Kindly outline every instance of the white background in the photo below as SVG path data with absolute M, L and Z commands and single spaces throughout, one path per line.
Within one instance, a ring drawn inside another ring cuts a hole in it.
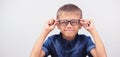
M 40 33 L 41 32 L 46 21 L 47 20 L 51 18 L 55 18 L 56 17 L 56 13 L 59 7 L 60 7 L 65 4 L 70 3 L 76 4 L 78 6 L 82 9 L 83 13 L 83 17 L 88 19 L 90 18 L 94 19 L 95 25 L 99 34 L 100 35 L 103 42 L 105 46 L 107 53 L 108 57 L 120 57 L 120 37 L 120 21 L 119 23 L 120 17 L 120 1 L 118 0 L 0 0 L 0 57 L 29 57 L 31 50 L 36 40 L 37 40 Z M 58 29 L 56 27 L 56 29 L 49 34 L 49 35 L 59 33 Z M 88 35 L 91 35 L 83 29 L 78 32 L 80 33 L 84 33 Z

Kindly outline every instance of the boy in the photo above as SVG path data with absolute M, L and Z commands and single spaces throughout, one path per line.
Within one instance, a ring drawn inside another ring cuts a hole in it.
M 63 6 L 57 11 L 57 17 L 58 18 L 49 20 L 39 37 L 35 45 L 34 46 L 32 51 L 30 57 L 48 57 L 46 56 L 51 55 L 53 57 L 87 57 L 85 56 L 94 57 L 107 57 L 105 50 L 105 49 L 101 40 L 93 24 L 93 21 L 90 19 L 82 19 L 82 13 L 81 9 L 76 6 L 77 5 L 71 4 L 67 4 Z M 79 28 L 80 30 L 83 26 L 92 36 L 95 42 L 95 45 L 92 41 L 90 37 L 84 35 L 80 35 L 78 34 Z M 44 43 L 44 41 L 49 33 L 55 28 L 56 25 L 60 31 L 60 34 L 53 35 L 49 37 L 48 38 Z

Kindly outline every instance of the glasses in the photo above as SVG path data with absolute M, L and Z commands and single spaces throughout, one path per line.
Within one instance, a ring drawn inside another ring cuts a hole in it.
M 80 20 L 73 19 L 71 20 L 58 20 L 59 24 L 63 26 L 67 26 L 69 22 L 72 26 L 74 26 L 80 24 Z

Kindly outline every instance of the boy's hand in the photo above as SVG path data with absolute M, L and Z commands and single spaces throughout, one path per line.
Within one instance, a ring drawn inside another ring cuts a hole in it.
M 91 33 L 91 32 L 95 30 L 94 23 L 93 25 L 93 20 L 91 19 L 80 19 L 80 23 L 85 29 Z
M 45 26 L 45 30 L 49 32 L 53 30 L 57 24 L 57 20 L 53 19 L 52 19 L 48 20 L 48 21 Z

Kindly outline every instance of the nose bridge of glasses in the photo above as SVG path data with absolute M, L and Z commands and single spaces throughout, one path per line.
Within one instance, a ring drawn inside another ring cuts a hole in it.
M 67 20 L 67 24 L 65 25 L 70 25 L 68 24 L 72 25 L 72 20 Z

